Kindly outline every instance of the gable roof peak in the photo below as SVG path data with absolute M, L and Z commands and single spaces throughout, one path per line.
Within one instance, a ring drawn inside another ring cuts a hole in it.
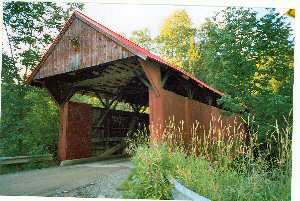
M 34 70 L 27 80 L 28 83 L 31 83 L 35 76 L 39 71 L 45 61 L 55 46 L 60 40 L 64 34 L 68 29 L 74 20 L 76 18 L 82 21 L 111 39 L 112 40 L 126 49 L 133 54 L 138 56 L 142 59 L 146 60 L 148 59 L 157 62 L 170 68 L 176 71 L 181 74 L 186 76 L 190 78 L 200 86 L 204 87 L 213 92 L 222 96 L 225 95 L 218 90 L 211 87 L 203 81 L 199 80 L 189 73 L 186 72 L 179 67 L 166 61 L 159 56 L 154 54 L 148 50 L 139 46 L 139 45 L 129 40 L 120 34 L 113 31 L 105 26 L 90 18 L 78 10 L 75 10 L 71 16 L 67 21 L 54 41 L 46 52 L 43 56 L 40 63 L 38 65 Z

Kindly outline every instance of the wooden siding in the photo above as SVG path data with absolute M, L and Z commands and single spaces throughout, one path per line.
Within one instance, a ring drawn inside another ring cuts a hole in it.
M 58 43 L 54 48 L 35 77 L 35 79 L 38 79 L 72 71 L 82 68 L 93 66 L 104 63 L 119 59 L 125 58 L 134 55 L 126 49 L 115 42 L 106 36 L 79 19 L 75 18 L 69 28 L 64 34 Z
M 142 130 L 145 128 L 148 128 L 149 122 L 149 115 L 145 113 L 140 113 L 130 112 L 118 110 L 109 110 L 109 112 L 100 126 L 97 125 L 100 118 L 107 110 L 102 108 L 93 107 L 93 123 L 91 140 L 93 145 L 93 155 L 97 155 L 101 154 L 108 149 L 120 143 L 126 141 L 124 140 L 130 136 L 126 136 L 131 128 L 133 132 L 137 129 Z M 136 122 L 135 124 L 132 122 Z M 131 126 L 136 125 L 133 127 Z

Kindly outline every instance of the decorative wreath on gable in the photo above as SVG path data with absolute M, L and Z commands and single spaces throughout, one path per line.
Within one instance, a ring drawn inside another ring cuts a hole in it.
M 78 36 L 76 36 L 70 39 L 72 47 L 74 48 L 76 52 L 79 51 L 80 47 L 80 37 Z

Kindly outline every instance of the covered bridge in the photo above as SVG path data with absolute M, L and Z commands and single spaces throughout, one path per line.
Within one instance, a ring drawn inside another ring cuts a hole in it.
M 224 94 L 157 56 L 81 13 L 76 11 L 67 22 L 36 68 L 28 79 L 28 83 L 34 86 L 45 87 L 60 107 L 61 115 L 61 130 L 59 140 L 59 160 L 66 160 L 92 156 L 97 142 L 104 142 L 104 138 L 113 141 L 121 140 L 134 126 L 130 125 L 132 118 L 136 119 L 135 123 L 142 122 L 150 126 L 150 140 L 155 141 L 161 141 L 164 129 L 169 118 L 173 118 L 175 122 L 184 121 L 183 129 L 185 134 L 184 139 L 186 143 L 190 142 L 190 130 L 194 122 L 198 121 L 201 125 L 208 126 L 212 115 L 221 115 L 222 111 L 217 104 L 217 100 Z M 97 97 L 102 101 L 103 108 L 94 108 L 90 105 L 68 101 L 76 93 L 87 93 Z M 112 110 L 112 105 L 116 101 L 132 104 L 133 112 L 127 112 Z M 148 113 L 141 113 L 141 106 L 149 107 Z M 232 122 L 232 117 L 223 117 Z

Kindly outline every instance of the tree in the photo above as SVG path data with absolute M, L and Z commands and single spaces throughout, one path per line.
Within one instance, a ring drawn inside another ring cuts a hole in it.
M 245 96 L 250 84 L 255 71 L 255 63 L 252 59 L 256 51 L 251 47 L 255 39 L 253 36 L 256 32 L 254 28 L 256 21 L 256 13 L 249 10 L 227 10 L 220 13 L 213 19 L 207 21 L 199 32 L 199 40 L 200 42 L 199 47 L 201 54 L 201 60 L 196 64 L 202 67 L 197 69 L 197 75 L 215 87 L 226 92 L 234 97 L 238 97 Z
M 149 29 L 147 28 L 143 28 L 145 29 L 134 31 L 133 31 L 131 36 L 130 39 L 135 42 L 142 47 L 150 51 L 157 53 L 159 52 L 158 45 L 156 39 L 152 37 Z
M 2 56 L 2 65 L 3 69 L 1 77 L 1 100 L 2 104 L 1 125 L 1 138 L 0 145 L 3 149 L 3 154 L 12 156 L 48 153 L 56 154 L 56 148 L 59 129 L 59 115 L 57 106 L 45 90 L 27 86 L 24 81 L 31 70 L 36 66 L 40 59 L 42 52 L 52 41 L 54 36 L 62 26 L 65 20 L 75 8 L 82 8 L 83 4 L 65 4 L 59 7 L 56 3 L 44 2 L 5 2 L 3 7 L 4 13 L 4 24 L 9 41 L 10 53 L 4 53 Z
M 207 20 L 199 31 L 198 36 L 200 42 L 198 46 L 201 57 L 196 63 L 194 67 L 197 76 L 226 93 L 227 97 L 221 98 L 220 103 L 227 109 L 232 109 L 234 104 L 239 112 L 246 111 L 256 116 L 257 122 L 262 128 L 269 129 L 271 124 L 278 120 L 279 123 L 284 123 L 283 115 L 287 117 L 292 107 L 293 62 L 293 38 L 290 37 L 291 33 L 291 28 L 284 17 L 276 13 L 274 9 L 266 10 L 266 14 L 259 18 L 257 13 L 251 9 L 235 8 L 227 8 L 219 13 L 212 19 Z
M 183 67 L 187 71 L 193 72 L 189 65 L 198 58 L 199 53 L 195 45 L 195 36 L 196 30 L 193 26 L 192 22 L 190 18 L 185 10 L 177 10 L 170 15 L 164 22 L 163 26 L 161 27 L 160 34 L 158 38 L 161 48 L 161 55 L 167 58 L 171 62 Z

